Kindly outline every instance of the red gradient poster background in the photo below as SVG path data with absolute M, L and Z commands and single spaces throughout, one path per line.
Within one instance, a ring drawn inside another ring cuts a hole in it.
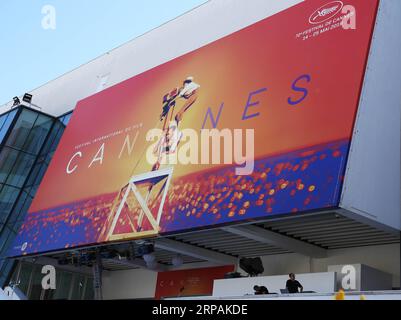
M 189 76 L 200 86 L 198 99 L 185 114 L 179 126 L 196 130 L 213 128 L 213 119 L 217 129 L 255 129 L 255 170 L 251 176 L 236 176 L 232 165 L 176 164 L 157 234 L 166 234 L 182 230 L 290 213 L 337 206 L 373 28 L 377 6 L 377 0 L 351 0 L 337 3 L 354 6 L 357 13 L 357 29 L 344 31 L 340 24 L 343 13 L 339 12 L 320 25 L 309 24 L 309 18 L 317 9 L 331 1 L 310 0 L 295 6 L 203 47 L 143 73 L 79 102 L 34 200 L 14 245 L 12 254 L 28 254 L 103 242 L 111 240 L 100 235 L 108 219 L 119 190 L 134 176 L 150 171 L 152 166 L 144 159 L 144 152 L 150 144 L 145 138 L 148 131 L 160 125 L 159 117 L 161 112 L 163 96 Z M 124 213 L 117 222 L 116 233 L 124 234 L 124 239 L 139 237 L 131 229 L 128 213 Z M 132 142 L 137 133 L 137 138 L 131 155 L 123 147 L 127 134 Z M 69 165 L 75 169 L 70 175 L 66 171 Z M 156 200 L 151 198 L 152 208 L 156 210 Z M 176 109 L 181 108 L 184 102 L 179 100 Z M 149 224 L 145 223 L 144 230 L 149 229 Z
M 223 279 L 225 274 L 234 271 L 234 266 L 225 266 L 219 267 L 194 269 L 160 272 L 158 274 L 155 295 L 155 299 L 171 297 L 205 296 L 209 296 L 212 295 L 213 289 L 213 282 L 217 279 Z

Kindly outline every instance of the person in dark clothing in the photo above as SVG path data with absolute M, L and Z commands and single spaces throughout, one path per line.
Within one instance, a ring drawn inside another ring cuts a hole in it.
M 303 292 L 303 287 L 300 283 L 300 282 L 295 279 L 295 275 L 294 273 L 290 273 L 289 276 L 290 279 L 287 280 L 286 285 L 286 289 L 287 289 L 289 293 L 294 293 Z M 298 292 L 298 287 L 301 290 L 299 291 Z
M 255 285 L 253 288 L 255 292 L 254 294 L 257 295 L 265 294 L 269 294 L 269 293 L 268 289 L 264 286 L 261 286 Z

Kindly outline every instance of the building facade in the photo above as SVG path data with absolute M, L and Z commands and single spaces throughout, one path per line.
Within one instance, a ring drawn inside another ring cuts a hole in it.
M 218 265 L 236 265 L 239 258 L 261 256 L 265 264 L 265 275 L 278 275 L 291 272 L 300 273 L 326 272 L 333 265 L 362 263 L 392 275 L 392 288 L 399 288 L 400 274 L 400 240 L 401 218 L 400 153 L 400 62 L 401 40 L 389 31 L 400 27 L 400 3 L 395 0 L 379 2 L 356 115 L 349 152 L 344 168 L 345 173 L 338 206 L 309 211 L 295 216 L 291 215 L 262 220 L 242 225 L 221 226 L 207 230 L 187 231 L 154 239 L 156 267 L 151 268 L 139 257 L 137 243 L 108 244 L 103 255 L 103 289 L 105 298 L 151 298 L 158 285 L 157 278 L 158 273 L 186 268 L 211 267 Z M 0 139 L 1 209 L 1 285 L 20 280 L 25 291 L 31 298 L 82 298 L 91 296 L 89 263 L 82 263 L 82 251 L 88 257 L 99 248 L 82 245 L 79 249 L 48 253 L 34 261 L 30 260 L 16 264 L 5 257 L 24 219 L 71 115 L 71 106 L 112 92 L 117 85 L 148 70 L 182 56 L 262 20 L 305 2 L 300 0 L 273 1 L 255 0 L 249 5 L 240 1 L 225 1 L 212 1 L 112 51 L 33 91 L 34 101 L 43 111 L 21 106 L 11 109 L 9 104 L 2 106 Z M 50 261 L 61 268 L 60 293 L 48 295 L 37 288 L 38 268 L 31 266 L 45 264 Z M 178 34 L 189 40 L 171 44 L 170 40 Z M 176 267 L 172 261 L 179 255 L 183 265 Z M 325 2 L 316 1 L 317 7 Z M 64 282 L 71 283 L 67 290 Z M 62 269 L 63 264 L 68 266 L 68 270 Z M 136 289 L 140 283 L 141 290 Z

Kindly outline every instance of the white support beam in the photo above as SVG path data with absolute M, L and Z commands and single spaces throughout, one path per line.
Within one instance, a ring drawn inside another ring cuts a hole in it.
M 66 265 L 60 265 L 58 264 L 58 260 L 53 258 L 41 256 L 42 257 L 34 258 L 30 258 L 18 259 L 22 261 L 27 261 L 33 263 L 41 265 L 50 265 L 60 270 L 63 270 L 75 273 L 79 273 L 91 276 L 93 275 L 92 269 L 86 266 L 82 266 Z
M 166 271 L 169 269 L 168 267 L 158 263 L 155 268 L 149 268 L 144 260 L 136 258 L 137 259 L 131 260 L 121 259 L 103 259 L 103 261 L 108 261 L 117 264 L 130 267 L 137 267 L 151 271 L 157 272 Z
M 271 231 L 267 230 L 263 228 L 251 225 L 244 225 L 246 226 L 230 227 L 225 227 L 221 230 L 259 242 L 268 244 L 272 245 L 298 253 L 311 257 L 320 258 L 326 257 L 327 253 L 325 249 L 287 236 Z
M 93 274 L 92 268 L 84 266 L 77 267 L 73 265 L 59 265 L 57 259 L 42 256 L 36 259 L 34 258 L 29 259 L 26 258 L 23 260 L 42 265 L 51 265 L 59 269 L 71 272 L 84 274 L 87 275 L 92 276 Z M 113 263 L 130 267 L 136 267 L 156 272 L 166 271 L 170 269 L 168 267 L 158 263 L 155 268 L 148 268 L 145 261 L 137 258 L 133 260 L 117 259 L 102 259 L 102 261 L 109 261 Z
M 155 240 L 155 246 L 156 248 L 178 253 L 184 255 L 208 261 L 216 264 L 223 265 L 228 265 L 237 264 L 237 258 L 232 256 L 206 249 L 193 245 L 188 244 L 170 239 L 164 238 Z

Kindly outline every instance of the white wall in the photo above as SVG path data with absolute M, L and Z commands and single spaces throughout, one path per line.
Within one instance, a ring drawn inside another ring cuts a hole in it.
M 248 277 L 233 279 L 223 279 L 214 281 L 213 292 L 213 297 L 231 297 L 249 295 L 253 295 L 254 293 L 253 287 L 256 285 L 261 285 L 266 286 L 270 293 L 281 293 L 280 289 L 285 289 L 286 283 L 288 279 L 288 275 L 279 275 L 277 276 L 268 276 Z M 305 291 L 312 291 L 316 293 L 328 293 L 335 292 L 336 280 L 336 276 L 335 272 L 323 272 L 311 274 L 309 273 L 303 274 L 297 274 L 297 278 L 303 286 Z
M 155 291 L 157 279 L 157 272 L 150 271 L 143 269 L 136 269 L 132 270 L 109 272 L 103 272 L 103 298 L 108 300 L 111 299 L 126 299 L 149 298 L 153 298 L 155 295 Z
M 279 275 L 292 273 L 326 272 L 329 265 L 346 264 L 364 264 L 388 273 L 393 274 L 393 287 L 399 287 L 400 275 L 400 244 L 391 244 L 393 245 L 372 246 L 332 250 L 327 251 L 329 257 L 320 259 L 311 258 L 295 253 L 289 254 L 275 255 L 262 257 L 262 259 L 265 271 L 262 275 Z

